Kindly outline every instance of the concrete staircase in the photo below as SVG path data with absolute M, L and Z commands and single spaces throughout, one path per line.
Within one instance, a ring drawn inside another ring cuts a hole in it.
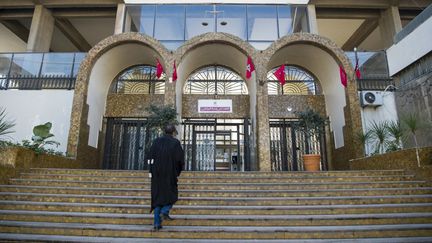
M 362 242 L 432 242 L 432 186 L 424 181 L 415 180 L 414 176 L 403 171 L 342 171 L 318 172 L 184 172 L 179 180 L 180 199 L 172 211 L 174 221 L 164 222 L 164 228 L 158 232 L 152 232 L 152 217 L 149 213 L 150 195 L 148 173 L 143 171 L 74 170 L 70 169 L 33 169 L 28 173 L 22 173 L 20 178 L 10 179 L 10 185 L 0 185 L 0 241 L 19 241 L 116 242 L 241 242 L 318 242 Z

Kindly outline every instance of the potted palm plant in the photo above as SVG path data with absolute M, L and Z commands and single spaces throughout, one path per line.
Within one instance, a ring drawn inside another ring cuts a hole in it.
M 299 120 L 298 125 L 298 130 L 304 133 L 306 140 L 306 154 L 303 155 L 304 167 L 306 171 L 319 171 L 320 167 L 321 155 L 319 154 L 310 154 L 310 148 L 312 143 L 314 139 L 321 139 L 321 136 L 324 134 L 326 122 L 326 119 L 317 112 L 310 108 L 308 108 L 304 111 L 300 112 L 295 112 Z

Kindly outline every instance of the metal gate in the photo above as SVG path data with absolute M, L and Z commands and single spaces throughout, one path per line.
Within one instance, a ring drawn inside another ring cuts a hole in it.
M 320 137 L 314 137 L 310 143 L 305 137 L 304 133 L 296 129 L 296 120 L 279 119 L 277 120 L 270 120 L 270 147 L 272 171 L 304 171 L 302 154 L 321 154 L 321 170 L 327 170 L 326 152 L 325 145 L 325 135 Z
M 185 151 L 185 169 L 193 171 L 213 171 L 217 170 L 240 171 L 245 171 L 250 170 L 249 134 L 250 128 L 249 119 L 185 119 L 183 122 L 183 147 Z
M 151 131 L 146 127 L 144 119 L 139 119 L 107 118 L 107 125 L 105 143 L 103 162 L 103 168 L 106 169 L 131 170 L 140 170 L 147 169 L 148 166 L 145 162 L 146 155 L 148 152 L 152 142 L 158 135 L 155 131 Z

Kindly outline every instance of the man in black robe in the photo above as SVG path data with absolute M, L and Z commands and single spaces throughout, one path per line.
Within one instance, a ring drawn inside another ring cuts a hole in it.
M 174 137 L 178 134 L 177 133 L 175 126 L 169 123 L 164 130 L 165 134 L 159 138 L 155 139 L 151 147 L 150 152 L 151 193 L 151 213 L 154 209 L 154 229 L 158 230 L 162 228 L 162 222 L 161 218 L 164 220 L 173 220 L 169 215 L 169 212 L 173 205 L 178 199 L 178 195 L 177 178 L 180 174 L 184 165 L 184 153 L 179 140 Z

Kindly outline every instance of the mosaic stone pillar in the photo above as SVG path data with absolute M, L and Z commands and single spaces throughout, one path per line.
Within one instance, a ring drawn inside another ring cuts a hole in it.
M 267 83 L 260 80 L 260 85 L 257 86 L 257 108 L 256 106 L 257 112 L 257 149 L 259 165 L 259 171 L 271 171 L 270 151 L 270 147 L 269 110 L 267 87 Z
M 173 64 L 175 59 L 174 59 L 171 55 L 167 61 L 167 65 L 165 72 L 166 72 L 165 87 L 164 105 L 170 105 L 174 107 L 175 107 L 176 101 L 176 89 L 175 91 L 177 81 L 173 81 L 172 79 L 172 75 L 174 71 L 174 69 Z

